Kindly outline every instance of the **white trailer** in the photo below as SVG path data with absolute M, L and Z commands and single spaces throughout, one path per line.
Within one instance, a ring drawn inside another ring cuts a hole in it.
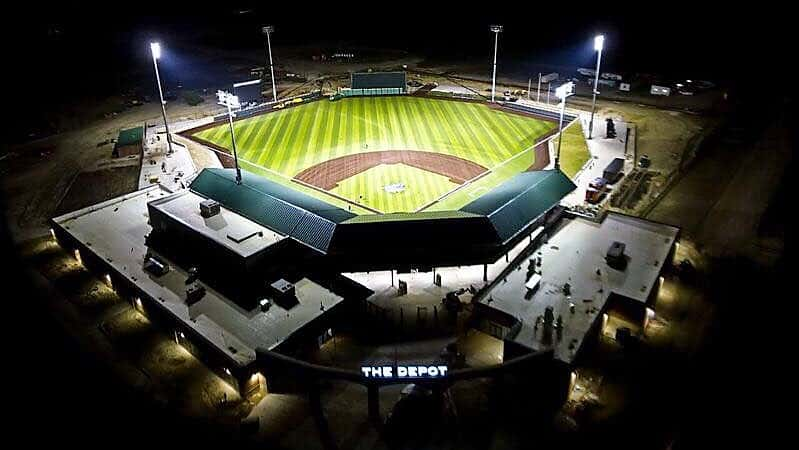
M 656 85 L 653 84 L 652 86 L 651 84 L 650 95 L 669 96 L 671 93 L 671 89 L 668 87 Z
M 559 73 L 554 72 L 544 75 L 542 75 L 541 80 L 542 83 L 550 83 L 559 79 Z
M 605 79 L 612 80 L 620 81 L 623 79 L 622 75 L 613 73 L 605 72 L 600 75 L 600 77 Z

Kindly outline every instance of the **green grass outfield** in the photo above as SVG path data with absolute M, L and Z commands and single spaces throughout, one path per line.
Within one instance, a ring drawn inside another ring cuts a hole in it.
M 263 174 L 273 171 L 271 179 L 287 178 L 283 182 L 292 187 L 298 186 L 289 180 L 305 169 L 334 158 L 362 152 L 386 150 L 421 150 L 446 154 L 466 159 L 491 169 L 528 149 L 558 125 L 552 122 L 496 110 L 480 103 L 459 102 L 406 96 L 386 97 L 355 97 L 335 101 L 321 100 L 236 121 L 234 125 L 239 156 L 245 169 Z M 224 148 L 230 148 L 230 137 L 227 122 L 196 132 L 193 136 Z M 426 186 L 413 191 L 420 193 L 417 201 L 405 201 L 398 205 L 384 204 L 383 212 L 406 210 L 411 205 L 426 204 L 430 193 L 440 190 L 437 186 Z M 325 193 L 302 189 L 339 206 L 346 202 L 332 200 Z M 416 176 L 415 181 L 432 180 L 436 177 L 421 177 L 418 172 L 407 170 L 409 177 Z M 357 202 L 353 192 L 343 189 L 340 195 Z M 383 186 L 367 186 L 363 188 L 383 191 Z M 533 164 L 533 151 L 524 163 Z

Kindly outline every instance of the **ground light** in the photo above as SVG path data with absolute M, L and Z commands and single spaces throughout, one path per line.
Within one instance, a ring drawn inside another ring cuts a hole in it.
M 555 94 L 561 100 L 560 107 L 561 105 L 559 124 L 559 134 L 558 143 L 555 160 L 555 168 L 560 169 L 560 154 L 563 137 L 563 123 L 565 111 L 566 99 L 570 96 L 574 94 L 574 82 L 567 82 L 557 88 Z
M 597 62 L 595 74 L 595 78 L 593 88 L 592 106 L 589 127 L 588 139 L 592 139 L 593 127 L 596 104 L 596 99 L 598 92 L 598 82 L 600 71 L 601 58 L 604 45 L 604 35 L 597 35 L 594 39 L 594 50 L 597 51 Z
M 168 154 L 173 153 L 171 136 L 170 136 L 165 108 L 166 103 L 164 99 L 157 60 L 161 57 L 161 50 L 160 43 L 156 42 L 152 42 L 150 45 L 158 90 L 161 103 L 162 114 L 164 122 L 168 150 Z
M 276 88 L 271 47 L 271 35 L 274 31 L 274 26 L 262 26 L 262 32 L 266 37 L 269 62 L 269 66 L 271 75 L 272 88 L 273 94 L 273 101 L 277 102 Z
M 495 43 L 493 63 L 492 84 L 492 89 L 491 102 L 495 102 L 496 73 L 497 63 L 498 37 L 503 30 L 503 25 L 491 25 L 489 30 L 495 33 Z
M 217 90 L 218 104 L 227 107 L 231 138 L 236 174 L 236 180 L 237 184 L 241 184 L 241 173 L 237 157 L 236 143 L 234 134 L 233 119 L 234 115 L 233 108 L 240 109 L 240 103 L 238 97 L 225 91 Z

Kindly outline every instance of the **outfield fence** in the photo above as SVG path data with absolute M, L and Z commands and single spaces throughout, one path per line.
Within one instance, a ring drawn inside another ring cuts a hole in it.
M 340 90 L 337 94 L 343 97 L 370 96 L 395 95 L 400 95 L 405 93 L 404 88 L 373 88 L 351 89 L 345 89 Z
M 260 104 L 256 106 L 235 111 L 235 116 L 237 120 L 270 111 L 275 110 L 278 104 L 289 105 L 295 103 L 295 100 L 308 101 L 312 101 L 322 97 L 321 90 L 313 92 L 285 98 L 275 101 Z M 214 122 L 227 120 L 227 110 L 223 112 L 215 115 L 213 119 Z

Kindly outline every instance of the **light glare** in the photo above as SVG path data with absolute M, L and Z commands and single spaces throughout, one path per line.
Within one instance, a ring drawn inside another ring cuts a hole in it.
M 594 40 L 594 48 L 596 51 L 600 51 L 603 49 L 604 43 L 604 36 L 602 35 L 597 35 Z
M 161 50 L 160 45 L 158 42 L 154 42 L 150 44 L 151 48 L 152 55 L 154 59 L 159 59 L 161 55 Z
M 573 94 L 574 88 L 574 82 L 569 82 L 557 87 L 555 93 L 556 97 L 562 100 L 569 96 Z

